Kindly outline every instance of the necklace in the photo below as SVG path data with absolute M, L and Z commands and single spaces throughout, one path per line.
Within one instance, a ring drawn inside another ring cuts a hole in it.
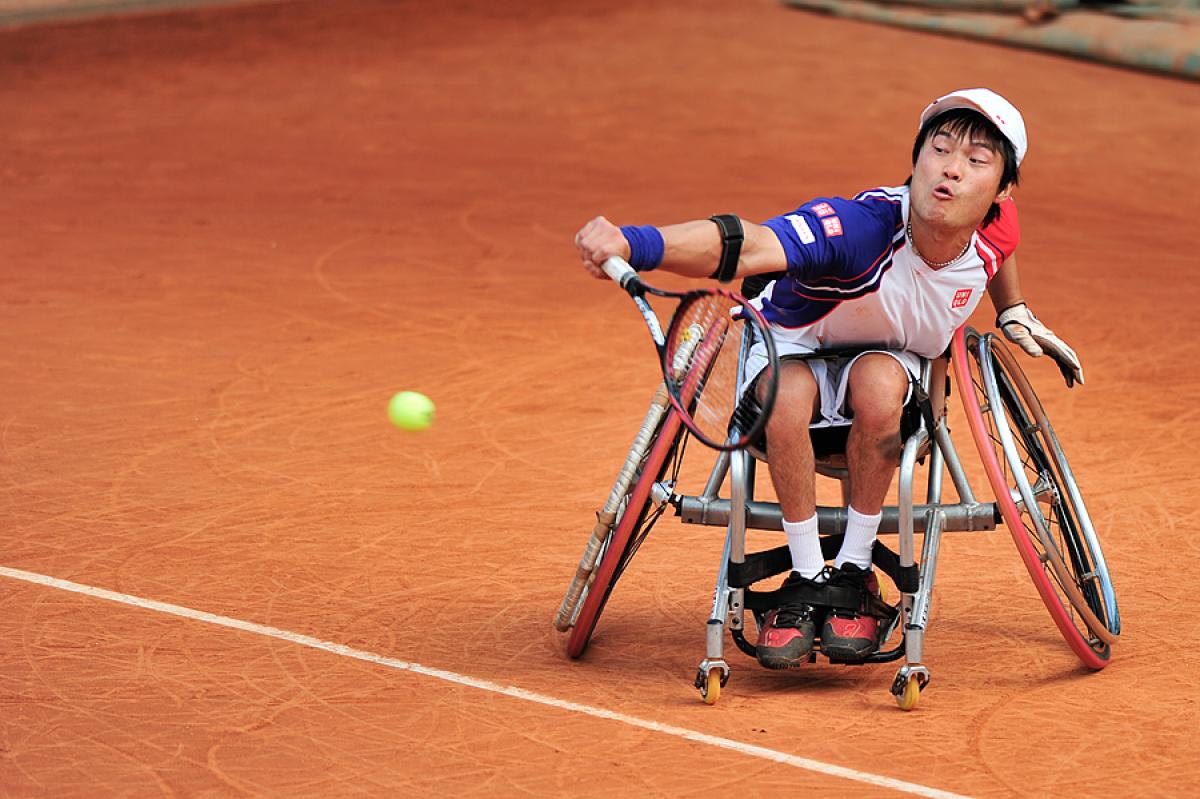
M 933 269 L 939 269 L 948 266 L 963 257 L 969 248 L 971 243 L 970 237 L 961 251 L 954 257 L 946 261 L 942 262 L 931 261 L 922 254 L 917 247 L 913 238 L 911 221 L 908 221 L 906 231 L 908 240 L 913 251 L 921 260 Z

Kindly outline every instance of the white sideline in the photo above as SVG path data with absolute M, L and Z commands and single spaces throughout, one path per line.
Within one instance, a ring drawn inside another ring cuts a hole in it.
M 153 600 L 146 599 L 21 570 L 0 566 L 0 576 L 57 589 L 268 637 L 335 654 L 523 700 L 621 723 L 653 732 L 668 735 L 817 773 L 933 799 L 965 799 L 962 795 L 831 764 L 688 729 L 647 720 L 480 679 L 372 653 L 301 634 Z

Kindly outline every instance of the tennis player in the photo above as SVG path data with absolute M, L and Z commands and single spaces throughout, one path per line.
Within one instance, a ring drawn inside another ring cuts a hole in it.
M 575 237 L 585 270 L 603 279 L 602 262 L 616 254 L 640 270 L 662 269 L 687 276 L 728 280 L 750 277 L 743 290 L 749 295 L 755 282 L 762 287 L 753 301 L 769 322 L 782 363 L 776 405 L 767 426 L 771 477 L 780 503 L 793 566 L 784 586 L 809 582 L 857 588 L 863 600 L 857 611 L 833 610 L 802 603 L 788 604 L 768 612 L 757 642 L 757 659 L 768 668 L 789 668 L 805 663 L 820 629 L 821 651 L 833 659 L 860 660 L 878 649 L 879 622 L 871 610 L 878 598 L 878 582 L 870 565 L 883 503 L 900 459 L 902 415 L 912 402 L 920 357 L 938 358 L 987 292 L 1006 336 L 1032 356 L 1047 354 L 1057 362 L 1069 386 L 1084 379 L 1077 354 L 1034 316 L 1021 297 L 1015 254 L 1020 234 L 1014 192 L 1028 144 L 1023 117 L 1005 98 L 987 88 L 954 91 L 930 103 L 921 114 L 912 153 L 912 175 L 904 185 L 870 189 L 852 198 L 818 198 L 758 225 L 727 215 L 666 226 L 616 226 L 600 216 L 587 223 Z M 850 493 L 845 539 L 831 566 L 824 561 L 818 537 L 814 456 L 810 427 L 850 425 L 846 452 Z M 871 351 L 847 359 L 805 361 L 788 358 L 826 348 L 872 347 Z M 760 345 L 748 355 L 747 376 L 751 380 L 767 361 Z

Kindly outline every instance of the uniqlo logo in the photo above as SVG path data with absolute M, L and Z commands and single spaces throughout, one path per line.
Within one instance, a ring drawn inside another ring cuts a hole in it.
M 835 209 L 828 203 L 822 202 L 812 206 L 812 211 L 820 218 L 831 216 L 835 214 Z
M 826 237 L 843 236 L 843 227 L 840 218 L 836 216 L 832 216 L 821 219 L 821 221 Z
M 955 293 L 951 307 L 955 309 L 965 307 L 970 299 L 972 293 L 972 289 L 960 289 Z

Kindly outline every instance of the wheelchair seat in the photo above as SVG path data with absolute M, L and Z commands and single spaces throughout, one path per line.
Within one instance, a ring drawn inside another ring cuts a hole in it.
M 921 376 L 913 382 L 913 390 L 901 417 L 900 446 L 920 427 L 923 419 L 927 433 L 931 434 L 937 420 L 944 415 L 950 388 L 948 376 L 949 352 L 935 359 L 921 358 Z M 809 430 L 818 472 L 826 476 L 841 479 L 847 478 L 845 453 L 852 422 L 844 424 L 810 426 Z M 787 356 L 794 360 L 808 360 L 850 358 L 866 352 L 879 351 L 879 347 L 860 347 L 819 350 L 803 356 Z M 746 450 L 757 460 L 764 463 L 768 462 L 765 430 Z M 931 445 L 931 436 L 924 440 L 918 455 L 919 460 L 923 460 Z M 741 401 L 756 401 L 748 391 Z M 940 385 L 944 387 L 941 391 L 931 390 Z

